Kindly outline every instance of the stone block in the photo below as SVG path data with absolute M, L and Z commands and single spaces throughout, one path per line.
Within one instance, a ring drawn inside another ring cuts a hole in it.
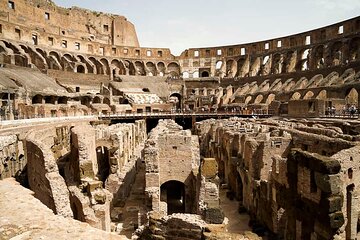
M 345 222 L 343 213 L 340 211 L 337 212 L 329 214 L 330 222 L 330 227 L 333 229 L 337 229 L 341 227 L 344 223 Z
M 207 223 L 214 224 L 221 224 L 224 220 L 224 214 L 220 208 L 207 208 L 205 211 L 205 220 Z
M 212 178 L 216 176 L 217 175 L 218 167 L 217 163 L 215 159 L 216 158 L 204 158 L 201 168 L 202 175 L 206 178 Z
M 340 192 L 341 180 L 339 175 L 331 175 L 323 174 L 316 172 L 315 173 L 315 180 L 317 187 L 318 187 L 323 191 L 327 193 L 336 194 L 337 194 Z
M 320 205 L 323 207 L 320 209 L 324 209 L 325 212 L 326 210 L 326 214 L 331 213 L 333 213 L 337 211 L 341 211 L 343 204 L 343 198 L 341 195 L 337 195 L 335 196 L 331 196 L 327 198 L 323 198 L 320 203 Z
M 100 188 L 102 188 L 102 183 L 103 185 L 102 181 L 90 180 L 91 181 L 86 180 L 82 180 L 82 182 L 86 184 L 87 190 L 87 192 L 91 194 L 93 192 L 97 189 Z

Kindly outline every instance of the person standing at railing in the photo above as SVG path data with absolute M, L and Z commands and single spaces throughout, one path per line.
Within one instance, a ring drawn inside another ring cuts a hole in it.
M 349 109 L 351 116 L 354 116 L 357 110 L 355 106 L 356 105 L 351 105 L 350 109 Z

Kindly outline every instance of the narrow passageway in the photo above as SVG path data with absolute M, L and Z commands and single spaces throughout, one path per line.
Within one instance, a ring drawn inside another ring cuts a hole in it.
M 143 223 L 146 213 L 144 189 L 145 189 L 145 167 L 143 162 L 139 161 L 137 167 L 137 171 L 134 183 L 132 184 L 130 193 L 126 201 L 124 206 L 120 207 L 114 207 L 112 215 L 122 215 L 119 219 L 121 221 L 116 221 L 116 232 L 122 235 L 125 235 L 130 240 L 134 231 L 138 228 L 139 224 L 139 220 Z
M 226 193 L 227 189 L 220 189 L 220 205 L 223 211 L 226 218 L 228 218 L 228 223 L 226 228 L 229 233 L 242 233 L 245 231 L 252 231 L 251 226 L 250 228 L 248 224 L 250 219 L 250 216 L 246 213 L 239 214 L 238 210 L 239 204 L 239 202 L 234 199 L 235 200 L 230 200 L 230 199 L 226 197 Z

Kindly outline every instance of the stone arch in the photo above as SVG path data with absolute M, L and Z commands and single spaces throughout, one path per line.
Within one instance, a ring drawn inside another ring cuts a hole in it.
M 332 64 L 334 66 L 340 65 L 342 63 L 343 59 L 343 43 L 340 41 L 336 41 L 331 45 L 330 49 Z
M 93 99 L 92 103 L 95 104 L 100 104 L 102 102 L 100 97 L 99 96 L 95 96 Z
M 252 101 L 252 96 L 248 95 L 250 96 L 248 96 L 245 98 L 245 102 L 243 103 L 247 104 L 250 103 L 251 99 Z
M 303 89 L 307 86 L 309 82 L 307 78 L 305 77 L 303 77 L 298 80 L 293 88 L 294 89 Z
M 274 74 L 278 74 L 282 73 L 283 69 L 284 61 L 283 55 L 279 53 L 277 53 L 273 55 L 272 72 Z
M 167 211 L 168 215 L 175 213 L 185 213 L 186 206 L 185 188 L 185 184 L 179 181 L 173 180 L 165 182 L 161 185 L 160 190 L 160 201 L 162 202 L 166 202 L 167 204 Z
M 263 75 L 267 75 L 271 73 L 272 56 L 273 55 L 267 55 L 263 57 L 261 68 L 261 74 Z
M 8 54 L 8 49 L 5 44 L 4 41 L 0 41 L 0 63 L 11 64 L 11 57 L 9 53 Z
M 128 72 L 128 75 L 134 75 L 132 76 L 136 75 L 136 70 L 134 65 L 131 61 L 127 60 L 125 60 L 125 66 Z
M 208 71 L 202 71 L 201 76 L 202 77 L 209 77 L 210 75 Z
M 40 53 L 35 51 L 35 53 L 30 55 L 31 52 L 27 46 L 14 44 L 13 43 L 9 43 L 5 41 L 2 41 L 2 45 L 4 48 L 4 52 L 6 52 L 7 53 L 3 55 L 6 60 L 8 60 L 8 64 L 13 64 L 18 66 L 27 67 L 32 60 L 32 59 L 36 58 L 37 62 L 35 62 L 37 67 L 39 68 L 39 64 L 40 64 L 40 68 L 41 70 L 41 66 L 46 69 L 47 64 L 45 59 Z M 4 56 L 8 55 L 8 57 Z
M 286 54 L 286 60 L 284 61 L 283 68 L 283 72 L 289 73 L 294 72 L 296 71 L 297 61 L 297 51 L 288 51 Z
M 157 70 L 156 65 L 152 62 L 147 62 L 146 65 L 147 71 L 149 76 L 156 76 L 157 74 Z
M 166 71 L 166 67 L 164 63 L 165 62 L 159 62 L 157 63 L 157 67 L 159 75 L 160 76 L 164 76 Z
M 42 104 L 43 102 L 43 96 L 38 94 L 39 95 L 35 95 L 32 99 L 32 104 Z
M 223 63 L 224 62 L 220 60 L 216 62 L 215 67 L 216 70 L 220 70 L 222 67 Z
M 36 48 L 36 51 L 40 54 L 45 58 L 47 58 L 47 55 L 45 51 L 40 48 Z
M 75 65 L 74 62 L 73 56 L 68 53 L 66 53 L 61 57 L 61 61 L 60 62 L 64 71 L 68 71 L 73 72 L 74 70 Z
M 110 105 L 110 99 L 107 97 L 106 96 L 103 100 L 103 103 L 109 105 Z
M 350 61 L 354 61 L 358 59 L 359 59 L 360 55 L 360 37 L 356 37 L 352 39 L 351 39 L 349 43 L 349 59 Z
M 310 49 L 306 48 L 308 49 L 305 49 L 301 50 L 299 56 L 300 58 L 297 64 L 296 70 L 299 71 L 304 71 L 309 70 L 309 65 L 310 53 Z
M 321 90 L 317 96 L 316 95 L 316 99 L 326 100 L 327 98 L 327 91 L 325 90 Z
M 114 78 L 115 76 L 116 75 L 126 75 L 126 69 L 123 63 L 123 62 L 120 61 L 116 59 L 113 59 L 111 62 L 111 67 L 113 70 L 114 71 L 115 69 L 115 75 L 113 71 Z
M 172 93 L 169 98 L 174 98 L 175 102 L 175 105 L 177 109 L 181 109 L 182 105 L 182 97 L 180 93 L 174 92 L 176 93 Z
M 45 58 L 38 52 L 34 49 L 30 47 L 26 47 L 28 48 L 22 49 L 30 56 L 31 60 L 31 63 L 35 65 L 38 69 L 42 69 L 43 70 L 48 68 L 48 66 Z
M 335 71 L 334 71 L 330 73 L 323 79 L 323 80 L 321 84 L 318 86 L 327 86 L 340 84 L 341 80 L 340 78 L 339 80 L 339 73 Z
M 100 59 L 101 64 L 103 65 L 104 73 L 106 75 L 110 75 L 110 68 L 109 61 L 105 58 L 101 58 L 103 59 Z
M 172 62 L 168 64 L 167 69 L 167 70 L 172 76 L 175 75 L 179 76 L 180 74 L 180 68 L 179 64 L 175 62 Z
M 146 74 L 144 63 L 139 61 L 135 61 L 134 66 L 135 64 L 136 74 L 136 75 L 145 76 Z
M 270 84 L 269 91 L 280 91 L 283 86 L 283 85 L 280 78 L 278 79 L 276 79 L 271 85 Z
M 80 66 L 79 64 L 76 68 L 76 72 L 79 73 L 86 73 L 85 68 L 84 66 L 80 64 Z
M 88 106 L 90 105 L 91 99 L 89 96 L 84 96 L 80 98 L 81 105 Z
M 269 94 L 266 100 L 266 104 L 268 104 L 272 103 L 275 99 L 276 95 L 275 97 L 275 94 Z
M 84 56 L 80 55 L 77 56 L 77 57 L 84 66 L 86 74 L 87 73 L 94 73 L 94 68 L 95 66 L 91 64 L 90 63 Z
M 48 58 L 48 64 L 50 69 L 61 70 L 63 69 L 61 64 L 60 61 L 60 57 L 59 53 L 58 53 L 54 51 L 50 51 L 48 54 L 47 60 Z
M 218 60 L 215 65 L 215 76 L 218 76 L 223 77 L 223 71 L 224 65 L 222 60 Z
M 255 104 L 259 104 L 263 101 L 264 97 L 262 94 L 261 94 L 257 95 L 257 96 L 254 101 Z
M 290 99 L 291 100 L 299 100 L 301 97 L 301 93 L 297 92 L 293 93 Z
M 304 95 L 303 99 L 311 99 L 314 95 L 315 94 L 311 91 L 309 91 Z
M 321 83 L 323 79 L 323 75 L 322 74 L 318 74 L 313 77 L 311 79 L 306 87 L 307 88 L 313 88 L 318 87 Z
M 260 70 L 262 63 L 261 65 L 261 61 L 260 57 L 257 57 L 252 63 L 250 68 L 250 72 L 249 75 L 252 76 L 258 76 L 260 72 Z
M 320 69 L 325 67 L 325 59 L 324 57 L 325 49 L 324 45 L 320 45 L 315 48 L 314 49 L 313 56 L 313 60 L 314 66 L 316 69 Z
M 248 75 L 249 71 L 249 58 L 248 56 L 245 58 L 241 57 L 243 58 L 238 59 L 237 64 L 237 72 L 236 76 L 242 77 L 246 77 Z
M 347 89 L 345 99 L 346 104 L 351 104 L 349 105 L 354 104 L 356 107 L 358 104 L 358 91 L 354 88 L 350 88 L 352 89 Z
M 235 76 L 237 72 L 237 62 L 232 59 L 226 61 L 226 77 L 231 77 L 229 78 L 235 77 Z
M 98 60 L 93 57 L 89 57 L 89 61 L 95 66 L 94 70 L 96 69 L 96 71 L 94 71 L 94 75 L 95 74 L 104 74 L 103 66 L 102 65 Z

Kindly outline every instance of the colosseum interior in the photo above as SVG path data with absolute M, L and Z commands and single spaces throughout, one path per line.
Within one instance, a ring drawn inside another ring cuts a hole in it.
M 102 13 L 75 7 L 67 9 L 58 6 L 50 0 L 0 0 L 0 239 L 148 239 L 164 240 L 271 239 L 298 240 L 360 239 L 360 123 L 358 116 L 360 81 L 360 16 L 314 30 L 279 38 L 239 45 L 188 49 L 175 57 L 168 48 L 145 48 L 140 46 L 134 25 L 123 16 Z

